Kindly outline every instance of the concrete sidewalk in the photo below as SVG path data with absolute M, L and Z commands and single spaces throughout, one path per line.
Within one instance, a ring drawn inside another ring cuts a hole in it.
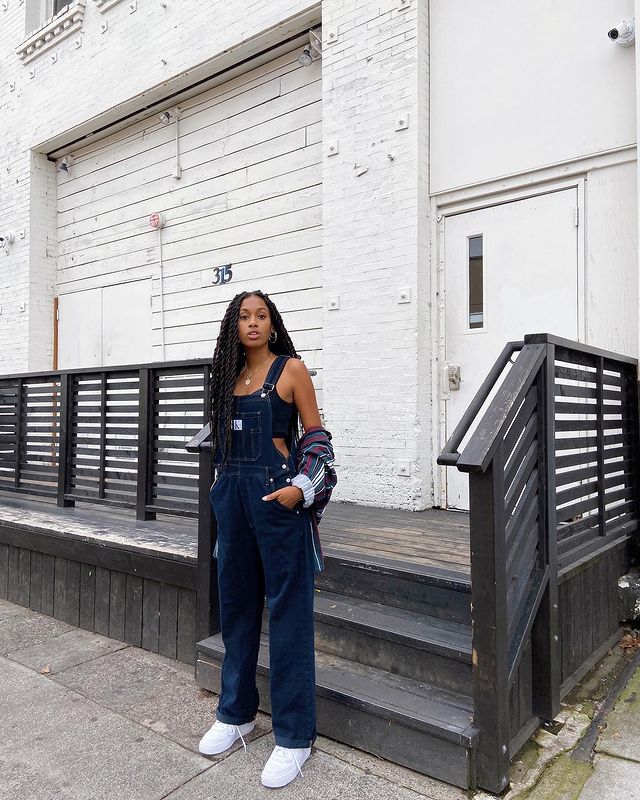
M 625 686 L 606 722 L 606 726 L 599 737 L 595 747 L 595 754 L 591 771 L 579 795 L 579 800 L 599 800 L 610 797 L 619 800 L 637 800 L 640 796 L 640 668 L 638 668 Z
M 247 738 L 247 754 L 240 743 L 223 757 L 202 757 L 197 751 L 198 740 L 214 719 L 216 696 L 197 688 L 192 667 L 106 637 L 85 631 L 0 599 L 0 800 L 198 800 L 226 800 L 264 797 L 365 800 L 462 800 L 472 795 L 399 766 L 319 736 L 311 758 L 303 768 L 304 775 L 279 791 L 262 788 L 259 775 L 274 745 L 269 717 L 259 713 L 257 727 Z M 626 662 L 618 649 L 603 660 L 563 704 L 558 731 L 539 730 L 512 765 L 512 787 L 502 800 L 628 800 L 640 798 L 640 667 L 625 681 L 614 707 L 599 726 L 593 720 Z M 477 791 L 475 800 L 487 800 L 493 796 Z
M 260 714 L 245 753 L 240 743 L 226 756 L 205 758 L 196 751 L 199 738 L 214 720 L 215 696 L 196 687 L 192 667 L 81 629 L 0 599 L 0 800 L 154 800 L 239 799 L 267 797 L 316 799 L 393 800 L 461 800 L 468 795 L 452 787 L 319 736 L 312 756 L 303 768 L 304 775 L 279 791 L 262 788 L 259 775 L 274 745 L 268 716 Z

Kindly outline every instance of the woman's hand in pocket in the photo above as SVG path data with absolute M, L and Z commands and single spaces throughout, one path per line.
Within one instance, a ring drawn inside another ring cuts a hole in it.
M 296 486 L 288 486 L 275 491 L 262 497 L 262 500 L 267 501 L 277 500 L 280 504 L 285 506 L 290 509 L 293 509 L 296 504 L 304 497 L 302 490 Z

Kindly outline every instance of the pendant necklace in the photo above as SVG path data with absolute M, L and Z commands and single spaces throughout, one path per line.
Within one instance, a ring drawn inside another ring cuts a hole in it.
M 246 364 L 243 368 L 243 371 L 246 371 L 248 376 L 244 382 L 247 386 L 251 384 L 252 378 L 256 371 L 260 369 L 271 357 L 271 353 L 270 352 L 266 359 L 257 366 L 250 372 L 249 371 Z

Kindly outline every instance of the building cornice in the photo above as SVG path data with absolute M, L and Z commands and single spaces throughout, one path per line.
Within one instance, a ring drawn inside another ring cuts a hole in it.
M 22 63 L 26 64 L 37 58 L 40 54 L 49 50 L 61 41 L 81 28 L 84 16 L 86 0 L 73 0 L 54 17 L 41 28 L 32 34 L 15 50 Z

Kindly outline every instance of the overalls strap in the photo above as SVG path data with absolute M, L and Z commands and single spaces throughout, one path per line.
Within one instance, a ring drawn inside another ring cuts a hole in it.
M 263 398 L 273 390 L 289 357 L 281 354 L 277 356 L 271 365 L 270 369 L 263 384 L 261 395 Z

